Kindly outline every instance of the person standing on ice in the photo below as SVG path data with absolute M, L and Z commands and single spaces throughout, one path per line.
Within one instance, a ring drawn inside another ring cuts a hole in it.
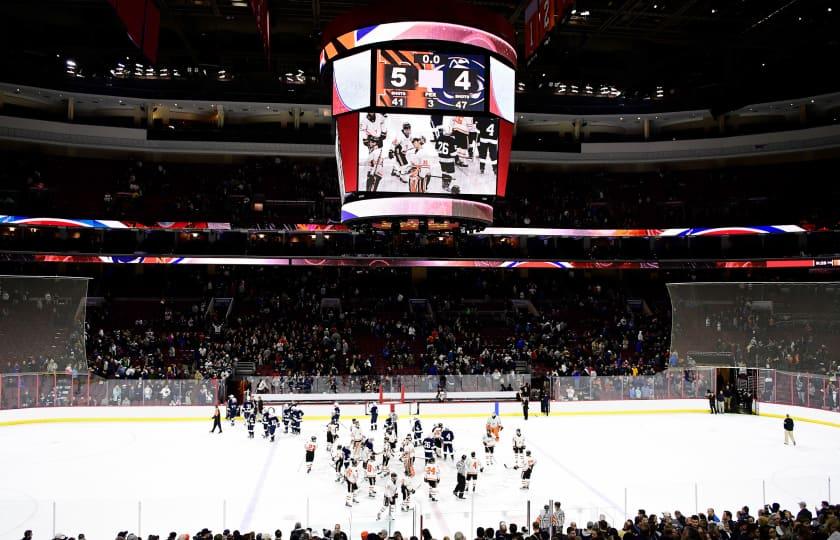
M 783 424 L 785 436 L 784 444 L 788 445 L 791 441 L 795 447 L 796 443 L 793 433 L 794 427 L 794 422 L 792 418 L 787 414 L 786 415 Z
M 486 430 L 492 434 L 496 441 L 499 441 L 500 432 L 503 428 L 501 420 L 495 412 L 488 419 L 486 425 Z
M 222 433 L 221 416 L 221 412 L 217 403 L 212 417 L 213 423 L 213 427 L 210 433 L 216 432 L 215 431 L 218 426 L 220 435 Z
M 371 431 L 378 429 L 378 408 L 377 403 L 373 402 L 370 407 L 370 427 Z
M 709 388 L 704 396 L 708 399 L 710 408 L 710 414 L 716 414 L 715 401 L 715 395 Z

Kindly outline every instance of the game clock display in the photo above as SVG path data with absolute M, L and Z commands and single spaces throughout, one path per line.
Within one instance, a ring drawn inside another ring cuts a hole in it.
M 409 109 L 469 111 L 478 112 L 484 111 L 486 94 L 486 59 L 483 55 L 467 54 L 447 54 L 429 51 L 378 50 L 376 56 L 375 106 L 379 107 Z

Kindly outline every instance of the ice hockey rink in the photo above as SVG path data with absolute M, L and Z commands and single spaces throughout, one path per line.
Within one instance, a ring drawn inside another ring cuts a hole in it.
M 225 423 L 224 434 L 210 434 L 209 409 L 198 407 L 162 408 L 164 419 L 143 408 L 115 409 L 125 417 L 89 418 L 101 414 L 114 414 L 114 408 L 35 410 L 0 413 L 0 539 L 18 540 L 25 529 L 33 529 L 35 538 L 51 538 L 54 532 L 74 536 L 83 531 L 89 539 L 108 539 L 121 530 L 144 534 L 194 533 L 202 528 L 289 532 L 297 520 L 319 532 L 337 523 L 355 539 L 362 531 L 399 530 L 406 536 L 428 527 L 436 538 L 481 526 L 497 528 L 499 520 L 524 525 L 530 500 L 531 521 L 548 500 L 562 501 L 568 521 L 581 525 L 602 515 L 615 525 L 642 508 L 649 512 L 723 510 L 778 502 L 792 510 L 801 499 L 812 505 L 830 497 L 831 479 L 840 478 L 840 425 L 829 412 L 820 423 L 796 422 L 797 447 L 784 446 L 780 418 L 702 414 L 702 400 L 640 403 L 640 410 L 628 409 L 625 402 L 608 402 L 590 410 L 571 404 L 555 404 L 553 417 L 532 414 L 527 422 L 512 408 L 502 409 L 504 428 L 496 455 L 497 463 L 479 477 L 477 492 L 461 501 L 451 494 L 455 481 L 454 463 L 444 464 L 439 503 L 429 502 L 427 487 L 418 480 L 413 510 L 376 521 L 383 497 L 369 498 L 363 485 L 354 508 L 345 507 L 345 485 L 337 482 L 325 450 L 324 417 L 304 419 L 302 436 L 280 434 L 275 444 L 261 438 L 260 425 L 255 440 L 249 440 L 241 420 L 234 428 Z M 492 404 L 450 405 L 421 408 L 421 418 L 427 430 L 438 419 L 454 431 L 456 455 L 475 450 L 481 455 L 480 438 Z M 503 466 L 512 464 L 511 435 L 520 426 L 537 461 L 530 491 L 521 491 L 519 472 Z M 314 433 L 319 445 L 312 474 L 305 474 L 303 444 Z M 400 417 L 400 440 L 408 431 L 410 418 Z M 382 443 L 380 430 L 374 437 L 377 451 Z M 392 461 L 392 469 L 401 473 L 399 463 Z

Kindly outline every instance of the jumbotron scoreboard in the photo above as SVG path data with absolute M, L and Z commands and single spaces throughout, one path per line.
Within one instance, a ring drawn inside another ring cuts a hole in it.
M 481 55 L 441 53 L 433 51 L 378 50 L 376 76 L 376 106 L 387 108 L 404 108 L 436 110 L 484 112 L 486 98 L 486 57 Z
M 386 2 L 348 15 L 334 22 L 325 32 L 321 60 L 321 70 L 332 75 L 332 113 L 336 122 L 336 151 L 342 199 L 342 221 L 349 224 L 415 218 L 456 224 L 485 225 L 493 222 L 492 200 L 505 194 L 513 130 L 516 56 L 512 28 L 502 17 L 459 2 L 436 0 L 423 4 L 422 19 L 405 21 L 406 14 Z

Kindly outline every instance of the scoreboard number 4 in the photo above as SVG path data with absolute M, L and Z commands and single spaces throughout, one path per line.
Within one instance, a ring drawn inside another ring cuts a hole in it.
M 462 88 L 464 91 L 468 91 L 471 87 L 470 76 L 470 72 L 467 70 L 461 70 L 461 73 L 457 77 L 454 82 L 454 86 Z
M 446 87 L 451 91 L 457 93 L 467 93 L 474 90 L 474 82 L 473 73 L 468 69 L 451 69 L 446 72 Z

